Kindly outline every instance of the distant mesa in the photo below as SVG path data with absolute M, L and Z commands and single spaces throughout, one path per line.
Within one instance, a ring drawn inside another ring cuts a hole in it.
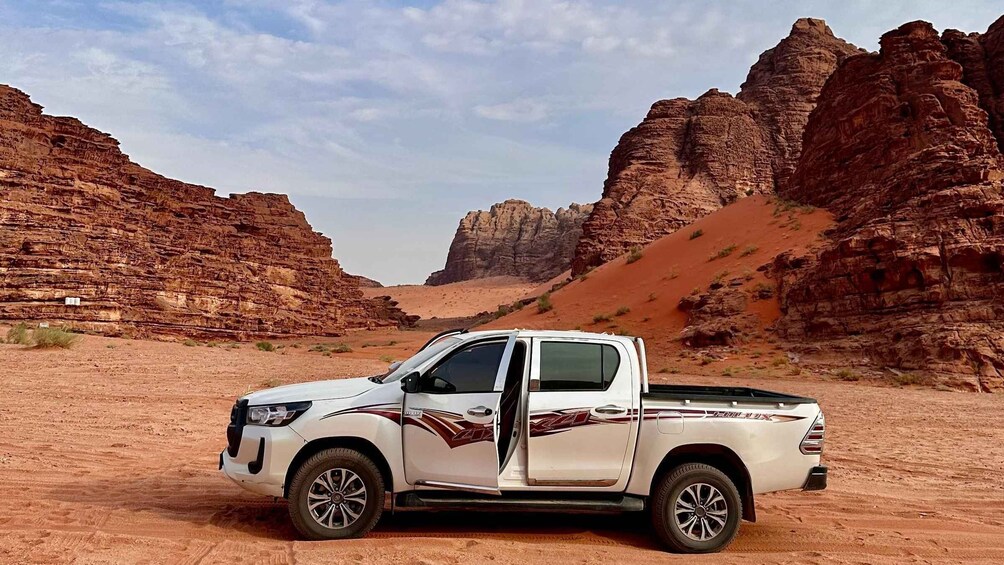
M 695 100 L 680 98 L 656 102 L 642 123 L 624 134 L 610 156 L 609 169 L 602 195 L 585 224 L 572 261 L 572 275 L 579 275 L 626 252 L 630 247 L 650 243 L 737 199 L 754 194 L 771 194 L 787 183 L 801 152 L 802 132 L 822 87 L 841 59 L 863 51 L 835 36 L 822 20 L 804 18 L 794 23 L 789 35 L 758 58 L 736 97 L 713 88 Z
M 346 274 L 332 256 L 331 240 L 313 231 L 302 212 L 293 207 L 285 195 L 250 193 L 217 198 L 212 189 L 162 177 L 130 161 L 115 139 L 72 118 L 48 116 L 21 91 L 0 84 L 0 321 L 45 321 L 110 335 L 182 334 L 192 336 L 238 338 L 262 336 L 339 334 L 347 329 L 403 324 L 410 320 L 388 300 L 365 300 L 358 279 Z M 80 306 L 67 304 L 67 297 L 80 299 Z
M 384 288 L 384 285 L 378 281 L 369 278 L 361 275 L 355 275 L 347 274 L 348 277 L 355 280 L 360 288 Z
M 439 285 L 469 280 L 493 277 L 515 277 L 532 282 L 545 282 L 567 270 L 570 266 L 575 246 L 582 232 L 582 224 L 592 209 L 592 205 L 571 204 L 554 212 L 546 208 L 537 208 L 525 201 L 512 199 L 494 205 L 487 211 L 480 210 L 469 212 L 460 222 L 450 248 L 444 269 L 431 274 L 426 281 L 426 285 Z

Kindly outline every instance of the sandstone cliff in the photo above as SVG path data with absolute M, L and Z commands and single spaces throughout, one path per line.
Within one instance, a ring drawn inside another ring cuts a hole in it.
M 822 20 L 800 19 L 793 26 L 790 34 L 775 47 L 763 53 L 751 70 L 737 97 L 712 89 L 694 101 L 681 98 L 656 102 L 641 124 L 624 134 L 611 155 L 602 197 L 586 222 L 571 266 L 575 275 L 624 253 L 632 246 L 649 243 L 741 197 L 759 193 L 772 193 L 787 181 L 800 154 L 802 131 L 822 86 L 841 58 L 861 51 L 835 36 Z
M 576 243 L 581 233 L 583 222 L 592 209 L 591 205 L 572 204 L 553 213 L 546 208 L 537 208 L 524 201 L 511 199 L 494 205 L 487 211 L 471 211 L 461 220 L 450 248 L 444 269 L 431 274 L 425 283 L 429 285 L 437 285 L 473 279 L 500 276 L 518 277 L 534 282 L 543 282 L 555 277 L 569 268 Z
M 995 139 L 986 108 L 993 110 L 999 101 L 1000 63 L 986 64 L 999 59 L 1000 20 L 984 38 L 948 32 L 944 44 L 930 24 L 914 21 L 882 36 L 880 52 L 846 58 L 826 84 L 806 128 L 801 160 L 781 195 L 831 210 L 839 221 L 826 248 L 817 257 L 778 260 L 779 286 L 783 316 L 777 327 L 784 337 L 805 348 L 859 354 L 873 362 L 931 372 L 952 383 L 986 391 L 1004 388 L 1004 189 L 998 121 Z
M 405 319 L 391 302 L 364 300 L 357 282 L 344 273 L 332 256 L 331 240 L 313 231 L 302 214 L 282 195 L 251 193 L 220 198 L 211 189 L 164 178 L 131 162 L 114 139 L 71 118 L 46 116 L 22 91 L 0 85 L 0 321 L 47 321 L 108 334 L 173 333 L 196 336 L 242 337 L 293 334 L 336 334 L 348 328 L 393 324 Z M 80 306 L 65 306 L 66 297 L 80 298 Z

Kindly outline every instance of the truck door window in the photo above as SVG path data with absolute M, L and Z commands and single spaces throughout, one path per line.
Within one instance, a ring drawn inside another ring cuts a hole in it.
M 459 393 L 492 392 L 501 360 L 506 344 L 506 340 L 474 344 L 454 353 L 442 361 L 422 378 L 422 392 L 441 393 Z
M 540 346 L 540 391 L 605 391 L 612 381 L 620 364 L 620 357 L 616 349 L 612 345 L 568 342 L 542 342 Z

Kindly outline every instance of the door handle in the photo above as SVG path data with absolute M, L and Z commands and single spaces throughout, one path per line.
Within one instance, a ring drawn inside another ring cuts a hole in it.
M 599 407 L 595 408 L 595 412 L 599 414 L 608 415 L 613 415 L 622 414 L 626 413 L 627 409 L 619 406 L 613 405 L 606 405 Z
M 489 416 L 493 414 L 493 409 L 483 406 L 478 406 L 467 410 L 467 414 L 471 416 L 480 417 L 484 417 Z

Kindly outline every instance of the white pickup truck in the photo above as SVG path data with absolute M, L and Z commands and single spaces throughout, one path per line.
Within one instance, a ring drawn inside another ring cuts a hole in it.
M 655 531 L 668 548 L 682 552 L 717 552 L 734 540 L 741 519 L 755 521 L 754 494 L 790 489 L 825 489 L 827 470 L 820 463 L 825 425 L 815 400 L 747 388 L 649 385 L 642 339 L 574 331 L 454 331 L 437 335 L 414 356 L 380 376 L 307 383 L 254 392 L 238 400 L 232 410 L 226 448 L 220 455 L 219 468 L 240 486 L 260 494 L 287 498 L 292 522 L 305 539 L 359 538 L 375 526 L 383 511 L 472 509 L 569 512 L 650 511 Z

